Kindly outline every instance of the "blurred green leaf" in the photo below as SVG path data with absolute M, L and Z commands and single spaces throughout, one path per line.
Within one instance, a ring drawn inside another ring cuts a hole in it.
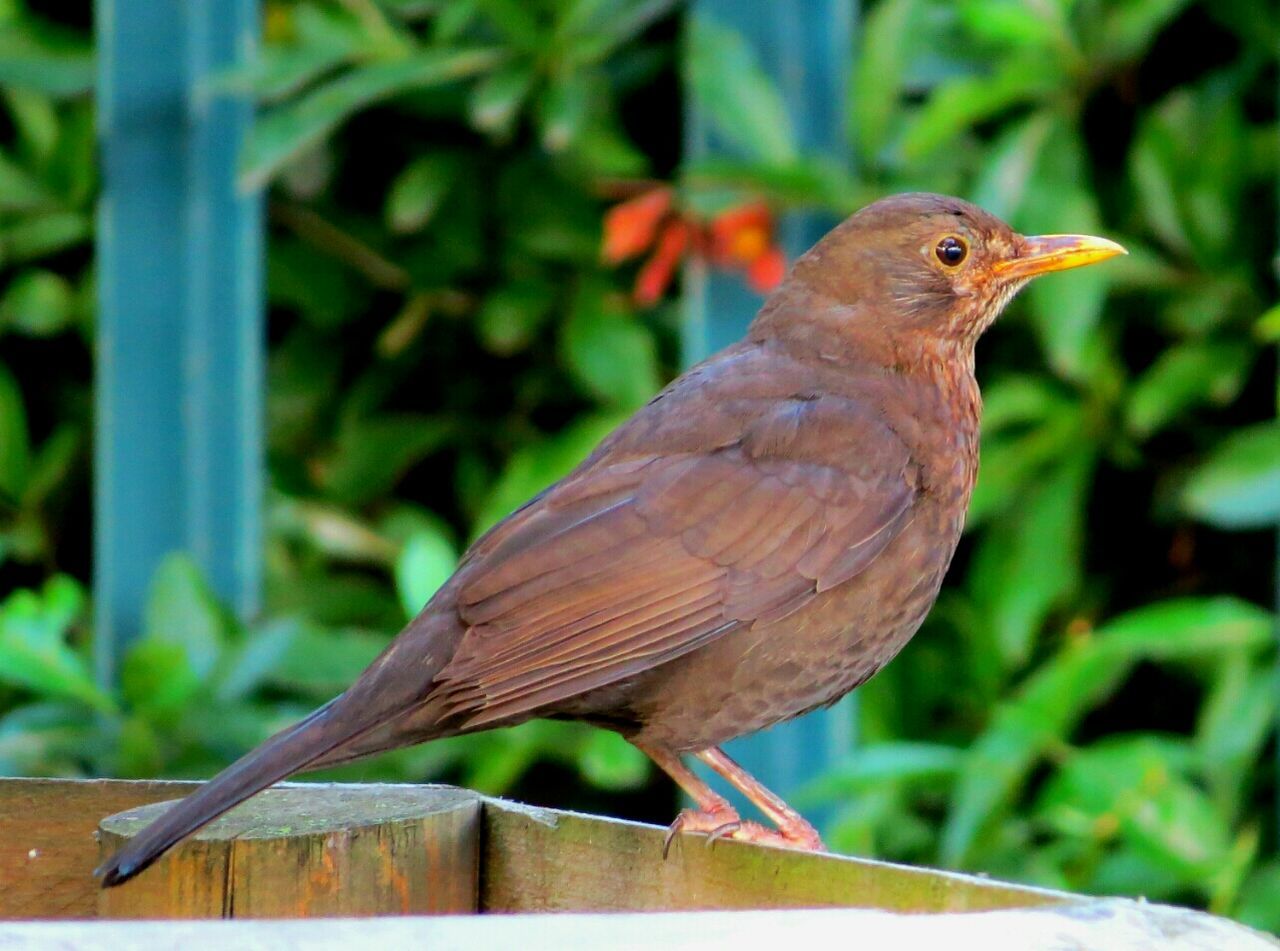
M 388 635 L 352 629 L 331 629 L 307 622 L 292 621 L 293 629 L 286 649 L 270 673 L 269 680 L 278 686 L 299 691 L 314 700 L 326 700 L 349 687 L 359 675 L 377 656 L 388 642 Z
M 1187 409 L 1206 403 L 1225 405 L 1235 398 L 1243 385 L 1253 354 L 1247 346 L 1236 342 L 1189 341 L 1166 349 L 1136 382 L 1130 391 L 1126 414 L 1127 425 L 1139 437 L 1148 437 L 1178 419 Z
M 409 539 L 396 562 L 395 571 L 397 590 L 407 618 L 414 618 L 441 586 L 449 579 L 457 565 L 458 555 L 450 541 L 438 532 L 420 531 Z
M 569 320 L 562 327 L 561 348 L 565 361 L 581 385 L 602 402 L 627 409 L 637 408 L 654 395 L 660 387 L 656 351 L 652 335 L 640 324 L 618 298 L 607 294 L 598 286 L 588 283 L 579 293 Z
M 0 682 L 51 697 L 77 700 L 99 711 L 110 712 L 114 707 L 111 699 L 94 682 L 84 657 L 68 643 L 69 628 L 81 617 L 85 607 L 85 597 L 79 585 L 66 576 L 55 576 L 46 583 L 41 592 L 20 588 L 0 603 Z
M 1192 471 L 1181 497 L 1183 508 L 1195 517 L 1225 528 L 1259 528 L 1280 522 L 1280 423 L 1270 422 L 1241 429 L 1228 437 L 1201 463 Z
M 511 136 L 521 109 L 532 91 L 536 77 L 531 67 L 525 63 L 513 63 L 502 66 L 488 74 L 476 84 L 471 93 L 468 110 L 471 123 L 480 131 L 499 139 L 505 139 Z
M 16 501 L 26 487 L 31 460 L 31 452 L 27 424 L 26 412 L 21 391 L 11 372 L 0 363 L 0 499 L 6 496 Z
M 420 157 L 409 163 L 393 182 L 387 196 L 385 218 L 391 230 L 400 233 L 409 233 L 421 230 L 431 221 L 456 177 L 459 166 L 454 157 L 444 154 L 431 154 Z
M 47 270 L 31 269 L 19 273 L 10 283 L 0 298 L 0 332 L 7 326 L 32 336 L 47 336 L 65 329 L 71 316 L 72 304 L 72 290 L 66 279 L 60 275 Z
M 910 52 L 912 34 L 918 27 L 917 16 L 918 0 L 883 0 L 868 10 L 864 27 L 865 40 L 855 60 L 854 92 L 853 99 L 856 116 L 857 144 L 864 159 L 870 161 L 877 159 L 889 140 Z
M 341 427 L 334 450 L 320 467 L 320 481 L 328 494 L 340 501 L 355 504 L 385 493 L 401 478 L 408 469 L 440 446 L 455 428 L 449 420 L 403 414 L 377 416 L 352 419 Z
M 579 136 L 588 118 L 592 96 L 592 84 L 589 77 L 581 72 L 574 72 L 552 80 L 540 98 L 538 115 L 542 145 L 551 153 L 562 152 L 569 148 Z
M 599 788 L 607 790 L 630 790 L 641 786 L 648 777 L 650 770 L 649 761 L 646 756 L 616 733 L 606 730 L 593 730 L 587 737 L 578 759 L 580 770 L 587 779 Z
M 1080 585 L 1086 492 L 1094 465 L 1088 451 L 1079 451 L 1043 475 L 1010 510 L 989 527 L 979 543 L 968 578 L 979 610 L 991 628 L 1007 669 L 1015 669 L 1028 659 L 1039 627 L 1052 609 Z
M 1204 882 L 1226 858 L 1230 845 L 1228 829 L 1205 795 L 1180 774 L 1181 745 L 1158 738 L 1139 735 L 1114 737 L 1072 754 L 1043 791 L 1040 807 L 1054 823 L 1073 833 L 1115 829 L 1138 853 L 1184 877 Z
M 481 532 L 529 501 L 545 488 L 565 475 L 585 458 L 605 436 L 627 417 L 625 413 L 583 417 L 553 436 L 548 437 L 513 454 L 491 492 L 476 520 L 475 532 Z
M 789 115 L 778 88 L 760 67 L 754 53 L 739 33 L 697 13 L 686 23 L 686 82 L 698 106 L 705 114 L 719 136 L 747 155 L 768 163 L 787 163 L 796 159 L 797 151 Z
M 63 97 L 85 93 L 92 88 L 95 75 L 94 57 L 87 43 L 73 35 L 45 27 L 36 28 L 34 21 L 22 21 L 11 18 L 0 29 L 0 84 L 35 90 L 54 96 Z
M 10 264 L 25 262 L 64 251 L 84 243 L 92 233 L 91 220 L 84 214 L 68 211 L 57 211 L 26 217 L 10 225 L 0 226 L 0 257 Z
M 486 297 L 477 316 L 477 331 L 487 350 L 507 357 L 528 347 L 549 315 L 556 297 L 553 286 L 539 280 L 526 280 L 500 287 Z
M 201 683 L 207 682 L 221 659 L 227 640 L 227 620 L 219 603 L 195 563 L 187 554 L 175 553 L 163 559 L 153 575 L 144 612 L 142 640 L 137 649 L 145 651 L 143 664 L 149 670 L 151 664 L 176 671 L 180 665 L 174 657 L 182 659 L 191 669 L 193 677 Z M 167 645 L 153 648 L 143 646 L 146 642 Z
M 500 55 L 492 49 L 424 50 L 401 58 L 359 67 L 323 84 L 295 101 L 275 107 L 260 119 L 250 140 L 241 169 L 242 186 L 247 189 L 261 188 L 287 162 L 325 137 L 353 113 L 379 100 L 408 91 L 456 81 L 486 70 L 500 60 Z

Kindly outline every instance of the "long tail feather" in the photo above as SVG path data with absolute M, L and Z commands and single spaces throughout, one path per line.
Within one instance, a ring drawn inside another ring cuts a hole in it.
M 322 707 L 297 724 L 280 732 L 238 760 L 186 798 L 172 807 L 101 865 L 95 872 L 102 880 L 103 888 L 121 884 L 145 869 L 175 844 L 241 802 L 276 782 L 303 769 L 348 740 L 358 731 L 330 714 L 342 697 Z

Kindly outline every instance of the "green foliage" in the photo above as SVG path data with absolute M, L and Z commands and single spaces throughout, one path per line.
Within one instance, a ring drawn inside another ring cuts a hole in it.
M 1270 261 L 1280 174 L 1275 107 L 1277 27 L 1262 0 L 879 0 L 863 5 L 848 125 L 859 174 L 802 151 L 780 95 L 740 36 L 718 21 L 685 18 L 674 0 L 452 0 L 448 2 L 276 0 L 265 5 L 267 44 L 259 63 L 219 78 L 210 95 L 254 95 L 263 113 L 243 166 L 246 184 L 270 183 L 267 612 L 246 626 L 227 614 L 189 561 L 176 555 L 158 570 L 143 623 L 108 692 L 90 674 L 85 572 L 92 272 L 87 253 L 96 188 L 88 30 L 57 29 L 19 4 L 0 10 L 0 397 L 0 662 L 0 773 L 205 775 L 346 686 L 447 578 L 466 543 L 567 471 L 677 369 L 672 308 L 636 312 L 629 278 L 599 265 L 603 199 L 617 177 L 668 177 L 679 134 L 677 80 L 735 156 L 682 164 L 674 174 L 682 207 L 709 213 L 748 197 L 841 213 L 885 192 L 919 188 L 968 195 L 1026 232 L 1092 231 L 1122 240 L 1128 259 L 1036 283 L 979 347 L 985 409 L 981 473 L 964 542 L 938 606 L 916 641 L 860 693 L 861 746 L 807 792 L 805 804 L 831 806 L 834 846 L 887 858 L 954 865 L 1053 886 L 1192 902 L 1280 931 L 1280 867 L 1274 858 L 1277 683 L 1270 596 L 1280 472 L 1272 377 L 1280 319 Z M 392 779 L 448 778 L 489 791 L 506 791 L 546 763 L 569 769 L 595 790 L 635 790 L 650 774 L 643 757 L 612 735 L 558 723 L 541 722 L 393 754 L 336 775 Z

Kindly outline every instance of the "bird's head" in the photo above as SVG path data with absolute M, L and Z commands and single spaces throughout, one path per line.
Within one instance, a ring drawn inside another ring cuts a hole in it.
M 1074 234 L 1022 236 L 992 214 L 960 199 L 925 193 L 895 195 L 867 206 L 836 227 L 796 263 L 790 282 L 833 301 L 848 319 L 879 333 L 915 332 L 972 343 L 987 329 L 1014 294 L 1035 276 L 1081 266 L 1126 253 L 1120 245 L 1103 238 Z

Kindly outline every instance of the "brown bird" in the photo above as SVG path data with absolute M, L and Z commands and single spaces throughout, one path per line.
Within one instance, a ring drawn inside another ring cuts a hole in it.
M 725 756 L 719 744 L 833 702 L 872 676 L 906 644 L 931 608 L 957 544 L 977 471 L 980 395 L 974 376 L 974 343 L 1031 277 L 1124 254 L 1113 241 L 1080 235 L 1019 236 L 997 218 L 957 198 L 910 193 L 876 202 L 847 219 L 804 255 L 752 323 L 746 338 L 683 374 L 602 442 L 583 464 L 482 536 L 465 554 L 455 574 L 346 692 L 240 759 L 148 827 L 97 870 L 106 886 L 126 881 L 187 835 L 256 792 L 296 772 L 334 765 L 404 745 L 547 717 L 575 719 L 617 731 L 653 759 L 698 806 L 680 813 L 667 838 L 682 830 L 815 850 L 823 847 L 814 827 Z M 731 806 L 684 765 L 680 754 L 694 754 L 757 805 L 776 828 L 741 820 Z

